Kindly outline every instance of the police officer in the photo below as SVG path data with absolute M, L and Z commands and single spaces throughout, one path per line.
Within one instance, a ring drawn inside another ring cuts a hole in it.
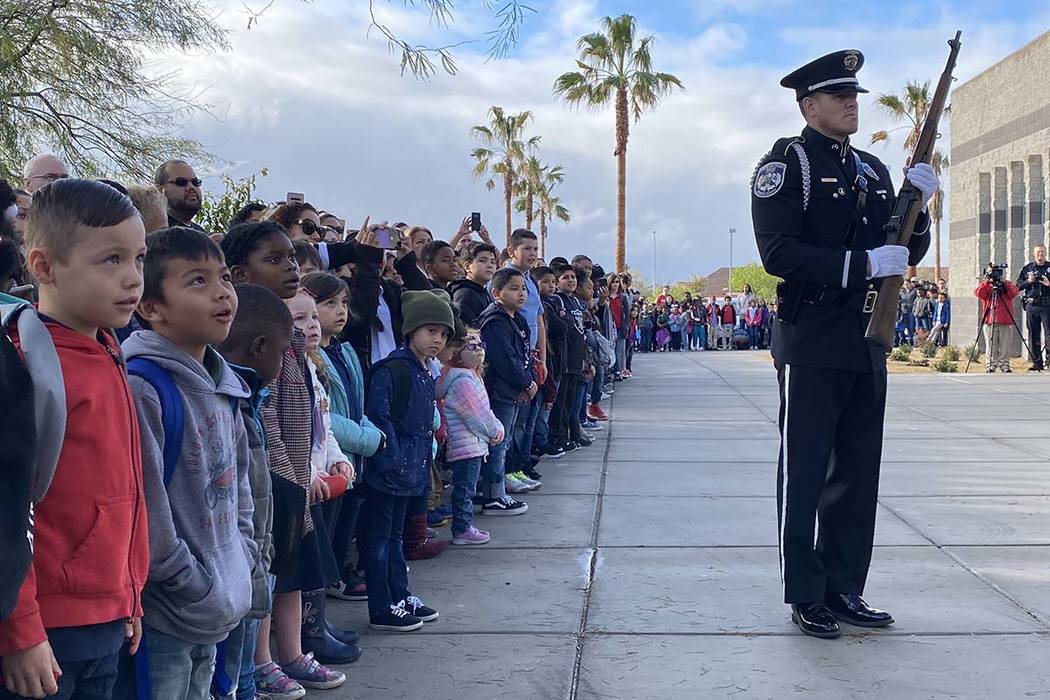
M 865 332 L 882 278 L 905 273 L 907 264 L 917 264 L 929 247 L 929 216 L 921 215 L 909 246 L 886 246 L 883 228 L 894 208 L 895 192 L 887 167 L 874 156 L 854 148 L 849 137 L 858 131 L 858 93 L 865 93 L 856 76 L 865 59 L 859 50 L 847 50 L 825 55 L 784 77 L 780 85 L 794 90 L 806 126 L 800 136 L 779 139 L 757 167 L 752 183 L 752 215 L 757 244 L 766 271 L 785 280 L 778 288 L 779 317 L 774 328 L 772 352 L 779 376 L 781 445 L 778 478 L 778 512 L 780 557 L 785 602 L 791 605 L 792 619 L 804 634 L 828 639 L 842 634 L 837 621 L 868 627 L 883 627 L 893 623 L 891 614 L 869 607 L 862 598 L 873 546 L 886 391 L 886 354 L 865 342 Z M 938 180 L 931 166 L 920 164 L 906 172 L 927 202 L 938 189 Z
M 1050 263 L 1048 263 L 1046 246 L 1040 244 L 1033 247 L 1033 260 L 1022 268 L 1017 279 L 1017 286 L 1024 295 L 1024 303 L 1029 334 L 1029 345 L 1032 364 L 1030 370 L 1041 372 L 1044 368 L 1042 345 L 1042 335 L 1045 334 L 1050 345 Z M 1050 354 L 1050 346 L 1046 351 Z

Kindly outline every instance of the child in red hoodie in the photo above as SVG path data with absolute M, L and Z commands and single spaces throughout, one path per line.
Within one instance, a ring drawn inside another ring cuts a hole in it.
M 7 325 L 11 339 L 22 353 L 31 374 L 35 400 L 45 408 L 43 424 L 37 424 L 37 446 L 32 466 L 32 559 L 10 616 L 0 622 L 0 663 L 3 687 L 0 697 L 110 698 L 116 677 L 118 655 L 126 640 L 133 654 L 140 638 L 140 594 L 148 572 L 149 558 L 138 427 L 118 345 L 107 329 L 127 325 L 143 291 L 142 261 L 145 248 L 143 223 L 129 198 L 115 189 L 98 181 L 63 179 L 47 185 L 36 193 L 26 226 L 28 266 L 39 285 L 39 311 L 23 306 Z

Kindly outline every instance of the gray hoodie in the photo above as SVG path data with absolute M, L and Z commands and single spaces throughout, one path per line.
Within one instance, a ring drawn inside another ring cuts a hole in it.
M 142 595 L 145 622 L 165 633 L 193 644 L 212 644 L 222 640 L 244 618 L 251 605 L 251 575 L 257 552 L 252 526 L 253 504 L 248 476 L 249 450 L 243 421 L 232 410 L 230 397 L 245 398 L 250 394 L 245 384 L 213 349 L 208 348 L 203 365 L 154 331 L 137 331 L 121 345 L 127 358 L 146 357 L 170 372 L 184 401 L 184 425 L 181 455 L 167 488 L 163 482 L 163 430 L 160 404 L 154 388 L 136 375 L 129 378 L 137 409 L 143 456 L 143 471 L 149 530 L 150 560 L 149 577 Z

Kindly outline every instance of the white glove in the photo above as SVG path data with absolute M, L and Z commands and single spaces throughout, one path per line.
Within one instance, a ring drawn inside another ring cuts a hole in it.
M 940 189 L 938 176 L 932 166 L 926 163 L 920 163 L 907 169 L 906 174 L 907 179 L 917 188 L 921 191 L 923 199 L 923 210 L 925 210 L 929 202 L 932 198 Z
M 909 250 L 906 246 L 894 245 L 885 245 L 874 249 L 867 251 L 869 271 L 866 279 L 904 275 L 908 265 Z

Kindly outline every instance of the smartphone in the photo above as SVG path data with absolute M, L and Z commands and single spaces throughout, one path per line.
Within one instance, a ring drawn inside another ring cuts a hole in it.
M 374 233 L 380 247 L 386 250 L 397 250 L 400 246 L 402 232 L 396 228 L 378 228 Z
M 286 196 L 286 203 L 305 203 L 305 198 L 303 193 L 293 192 L 288 192 Z
M 480 232 L 482 224 L 481 221 L 481 216 L 480 212 L 471 212 L 470 230 L 473 232 Z

